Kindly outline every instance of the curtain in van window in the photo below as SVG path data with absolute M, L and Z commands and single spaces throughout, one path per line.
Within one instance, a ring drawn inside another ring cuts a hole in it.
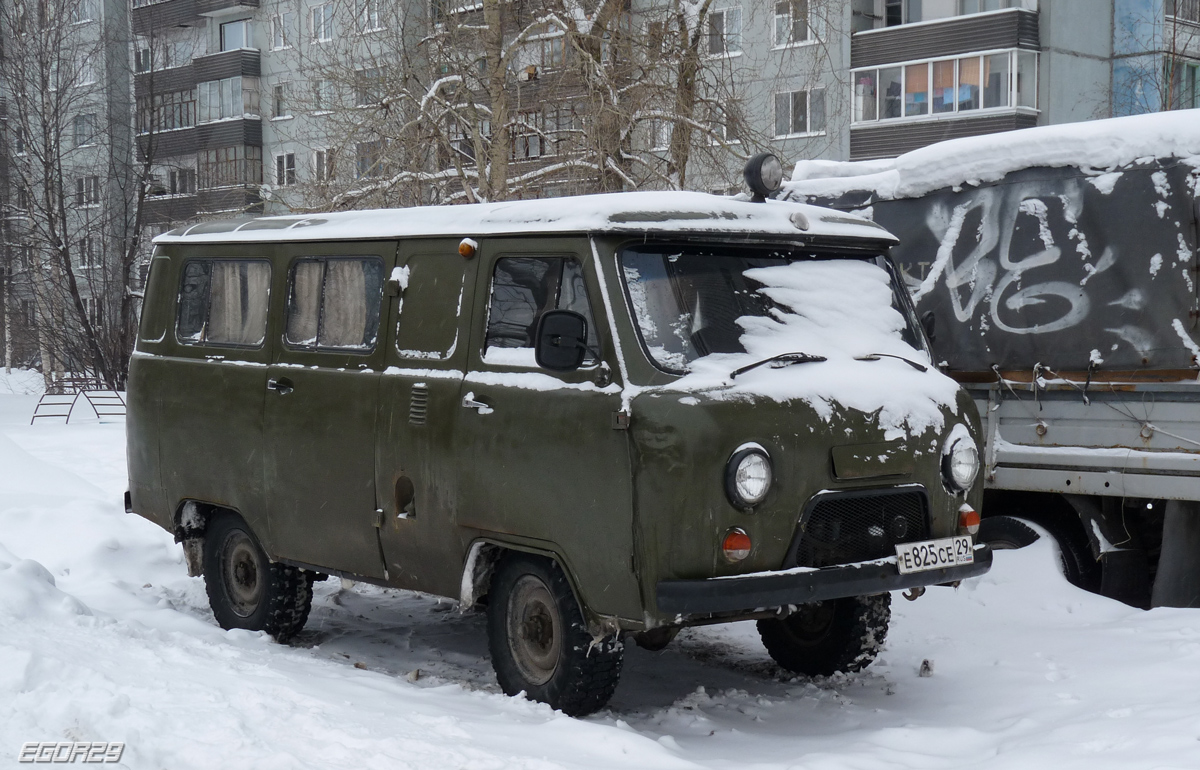
M 255 346 L 263 344 L 265 337 L 269 295 L 270 269 L 268 263 L 255 261 L 229 261 L 219 260 L 212 263 L 210 282 L 210 302 L 206 341 L 216 344 Z
M 293 269 L 292 290 L 288 311 L 286 335 L 287 341 L 292 344 L 309 346 L 316 345 L 317 339 L 324 262 L 315 260 L 298 262 Z
M 322 347 L 362 347 L 366 341 L 368 295 L 365 271 L 366 262 L 358 260 L 330 260 L 326 266 L 322 323 L 317 344 Z

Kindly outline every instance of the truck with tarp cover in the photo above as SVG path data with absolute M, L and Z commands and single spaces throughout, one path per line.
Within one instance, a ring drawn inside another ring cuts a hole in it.
M 1048 530 L 1059 544 L 1069 580 L 1136 606 L 1200 606 L 1200 405 L 1197 267 L 1200 209 L 1200 109 L 1045 127 L 939 143 L 892 159 L 849 163 L 801 160 L 780 196 L 864 215 L 900 237 L 893 251 L 943 369 L 971 390 L 984 422 L 986 491 L 983 530 L 998 544 L 1018 545 L 1034 533 L 1011 518 L 1026 519 Z

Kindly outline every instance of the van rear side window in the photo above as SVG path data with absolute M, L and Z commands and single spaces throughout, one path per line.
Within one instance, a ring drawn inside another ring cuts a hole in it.
M 177 337 L 182 344 L 260 348 L 265 340 L 269 303 L 271 268 L 269 262 L 262 260 L 232 259 L 192 259 L 184 265 L 178 302 Z
M 303 258 L 293 264 L 289 282 L 289 297 L 285 338 L 290 347 L 306 349 L 326 349 L 368 352 L 373 351 L 377 340 L 383 288 L 383 262 L 378 258 Z

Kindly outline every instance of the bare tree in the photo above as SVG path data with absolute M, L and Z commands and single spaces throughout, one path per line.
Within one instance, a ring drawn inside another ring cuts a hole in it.
M 113 389 L 123 386 L 137 313 L 133 272 L 141 230 L 142 171 L 133 163 L 129 86 L 129 19 L 111 3 L 105 9 L 118 15 L 102 19 L 97 0 L 17 0 L 0 5 L 0 82 L 9 93 L 8 146 L 14 150 L 9 167 L 9 193 L 19 216 L 11 240 L 18 239 L 23 262 L 28 262 L 24 290 L 33 308 L 42 370 L 48 386 L 66 370 L 87 371 Z

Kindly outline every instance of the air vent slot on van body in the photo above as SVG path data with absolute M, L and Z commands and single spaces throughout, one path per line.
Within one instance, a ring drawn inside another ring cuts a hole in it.
M 412 386 L 409 410 L 409 424 L 416 426 L 421 426 L 426 425 L 428 401 L 428 387 L 422 383 L 417 383 Z

